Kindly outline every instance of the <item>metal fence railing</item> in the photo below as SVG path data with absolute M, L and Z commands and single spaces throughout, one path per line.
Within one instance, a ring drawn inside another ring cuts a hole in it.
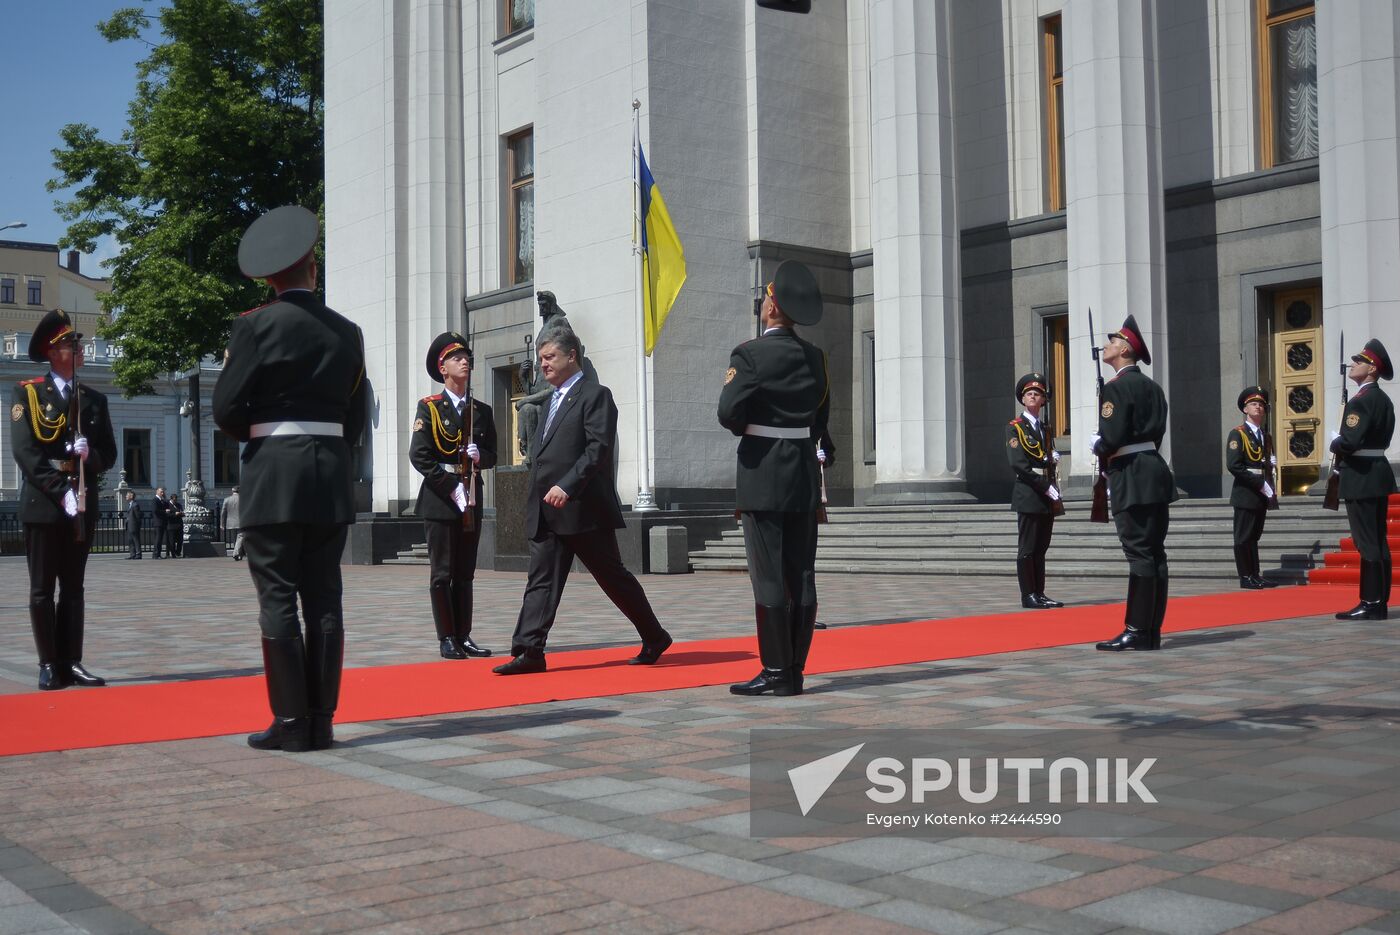
M 93 536 L 91 552 L 100 553 L 127 552 L 129 548 L 124 513 L 120 511 L 104 511 L 100 513 Z M 23 525 L 15 513 L 0 513 L 0 554 L 11 555 L 25 553 Z M 154 548 L 157 530 L 154 522 L 147 519 L 140 532 L 139 539 L 143 552 L 151 552 Z M 222 532 L 217 526 L 218 512 L 211 517 L 214 521 L 214 539 L 220 539 Z

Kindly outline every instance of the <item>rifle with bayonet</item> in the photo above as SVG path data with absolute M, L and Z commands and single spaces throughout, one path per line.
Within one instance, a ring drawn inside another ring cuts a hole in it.
M 459 475 L 466 484 L 466 505 L 462 518 L 462 528 L 470 533 L 475 527 L 475 509 L 477 504 L 476 491 L 478 472 L 476 464 L 466 451 L 474 436 L 474 403 L 471 387 L 472 367 L 472 351 L 468 349 L 469 365 L 464 407 L 466 415 L 466 422 L 460 429 L 460 443 L 458 448 L 459 468 Z
M 1099 453 L 1096 468 L 1096 475 L 1093 487 L 1090 521 L 1096 523 L 1109 523 L 1109 512 L 1107 482 L 1107 458 Z M 1088 312 L 1090 348 L 1091 355 L 1096 367 L 1096 411 L 1102 411 L 1104 386 L 1105 382 L 1102 375 L 1100 353 L 1102 348 L 1093 343 L 1094 330 L 1091 307 Z
M 86 540 L 86 524 L 85 520 L 86 498 L 85 461 L 76 450 L 78 440 L 81 436 L 81 410 L 80 387 L 76 364 L 77 354 L 75 350 L 74 356 L 74 365 L 70 385 L 70 395 L 68 419 L 70 430 L 69 442 L 67 447 L 75 467 L 75 473 L 69 478 L 76 498 L 76 515 L 74 519 L 75 541 L 80 543 Z
M 1339 492 L 1340 473 L 1339 468 L 1339 457 L 1337 453 L 1333 452 L 1326 490 L 1323 500 L 1323 508 L 1337 512 L 1340 503 Z M 1339 426 L 1345 416 L 1345 410 L 1348 400 L 1347 375 L 1348 368 L 1345 350 L 1345 343 L 1344 332 L 1339 335 L 1340 372 L 1342 377 L 1341 389 L 1342 395 L 1342 414 L 1339 418 Z

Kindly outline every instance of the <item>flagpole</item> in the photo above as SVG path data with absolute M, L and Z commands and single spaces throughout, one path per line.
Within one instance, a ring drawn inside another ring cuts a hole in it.
M 645 342 L 644 307 L 642 291 L 645 285 L 642 279 L 641 226 L 645 221 L 641 218 L 640 167 L 640 126 L 639 122 L 640 100 L 635 98 L 632 102 L 633 118 L 632 173 L 633 216 L 634 287 L 634 318 L 637 330 L 639 415 L 638 422 L 639 455 L 637 479 L 638 489 L 633 508 L 634 512 L 648 512 L 657 510 L 651 484 L 648 421 L 648 399 Z

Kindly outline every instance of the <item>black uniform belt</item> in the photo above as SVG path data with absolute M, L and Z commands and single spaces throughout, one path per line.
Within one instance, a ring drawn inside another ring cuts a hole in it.
M 66 459 L 62 460 L 56 459 L 50 459 L 49 463 L 54 469 L 67 474 L 72 474 L 76 472 L 76 463 L 74 459 Z

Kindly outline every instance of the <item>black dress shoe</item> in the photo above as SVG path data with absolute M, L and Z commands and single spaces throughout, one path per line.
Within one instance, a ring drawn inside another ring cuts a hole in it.
M 1036 599 L 1035 595 L 1027 593 L 1022 595 L 1021 600 L 1021 607 L 1028 609 L 1043 609 L 1045 605 L 1043 605 Z
M 304 752 L 311 749 L 310 720 L 307 716 L 298 718 L 275 718 L 269 728 L 264 731 L 250 735 L 247 739 L 248 746 L 260 750 L 281 750 L 287 752 Z
M 458 639 L 458 647 L 467 657 L 480 658 L 486 658 L 492 656 L 492 651 L 482 647 L 477 644 L 468 636 Z
M 1266 589 L 1273 588 L 1278 586 L 1278 582 L 1268 579 L 1258 575 L 1252 577 L 1257 589 Z
M 66 687 L 68 683 L 64 673 L 61 668 L 52 664 L 41 664 L 39 668 L 38 689 L 42 691 L 58 690 Z
M 443 658 L 448 659 L 459 660 L 467 658 L 466 653 L 458 647 L 452 637 L 443 637 L 440 642 L 440 654 Z
M 827 624 L 820 622 L 814 622 L 813 627 L 816 630 L 823 630 L 828 628 Z
M 66 673 L 71 684 L 87 687 L 101 687 L 106 685 L 105 679 L 93 675 L 84 668 L 80 662 L 71 662 L 66 668 Z
M 521 653 L 509 662 L 493 668 L 494 673 L 504 675 L 512 675 L 544 672 L 548 668 L 544 656 L 532 657 Z
M 1043 593 L 1038 592 L 1033 596 L 1041 607 L 1050 608 L 1059 608 L 1064 606 L 1063 602 L 1060 602 L 1049 598 Z
M 1160 635 L 1155 640 L 1149 631 L 1127 629 L 1112 640 L 1096 643 L 1097 650 L 1114 652 L 1128 650 L 1146 651 L 1160 649 Z
M 1263 589 L 1265 586 L 1257 579 L 1252 576 L 1240 576 L 1239 583 L 1241 589 L 1256 590 Z
M 644 642 L 640 652 L 629 661 L 628 665 L 652 665 L 656 663 L 664 652 L 673 644 L 673 638 L 667 633 L 662 640 L 651 643 Z
M 801 690 L 795 683 L 790 669 L 771 669 L 765 668 L 753 679 L 746 683 L 732 684 L 729 689 L 732 694 L 747 696 L 755 696 L 771 693 L 776 696 L 784 697 L 800 694 Z
M 1363 601 L 1349 611 L 1337 613 L 1334 617 L 1339 620 L 1386 620 L 1388 608 L 1384 603 Z

